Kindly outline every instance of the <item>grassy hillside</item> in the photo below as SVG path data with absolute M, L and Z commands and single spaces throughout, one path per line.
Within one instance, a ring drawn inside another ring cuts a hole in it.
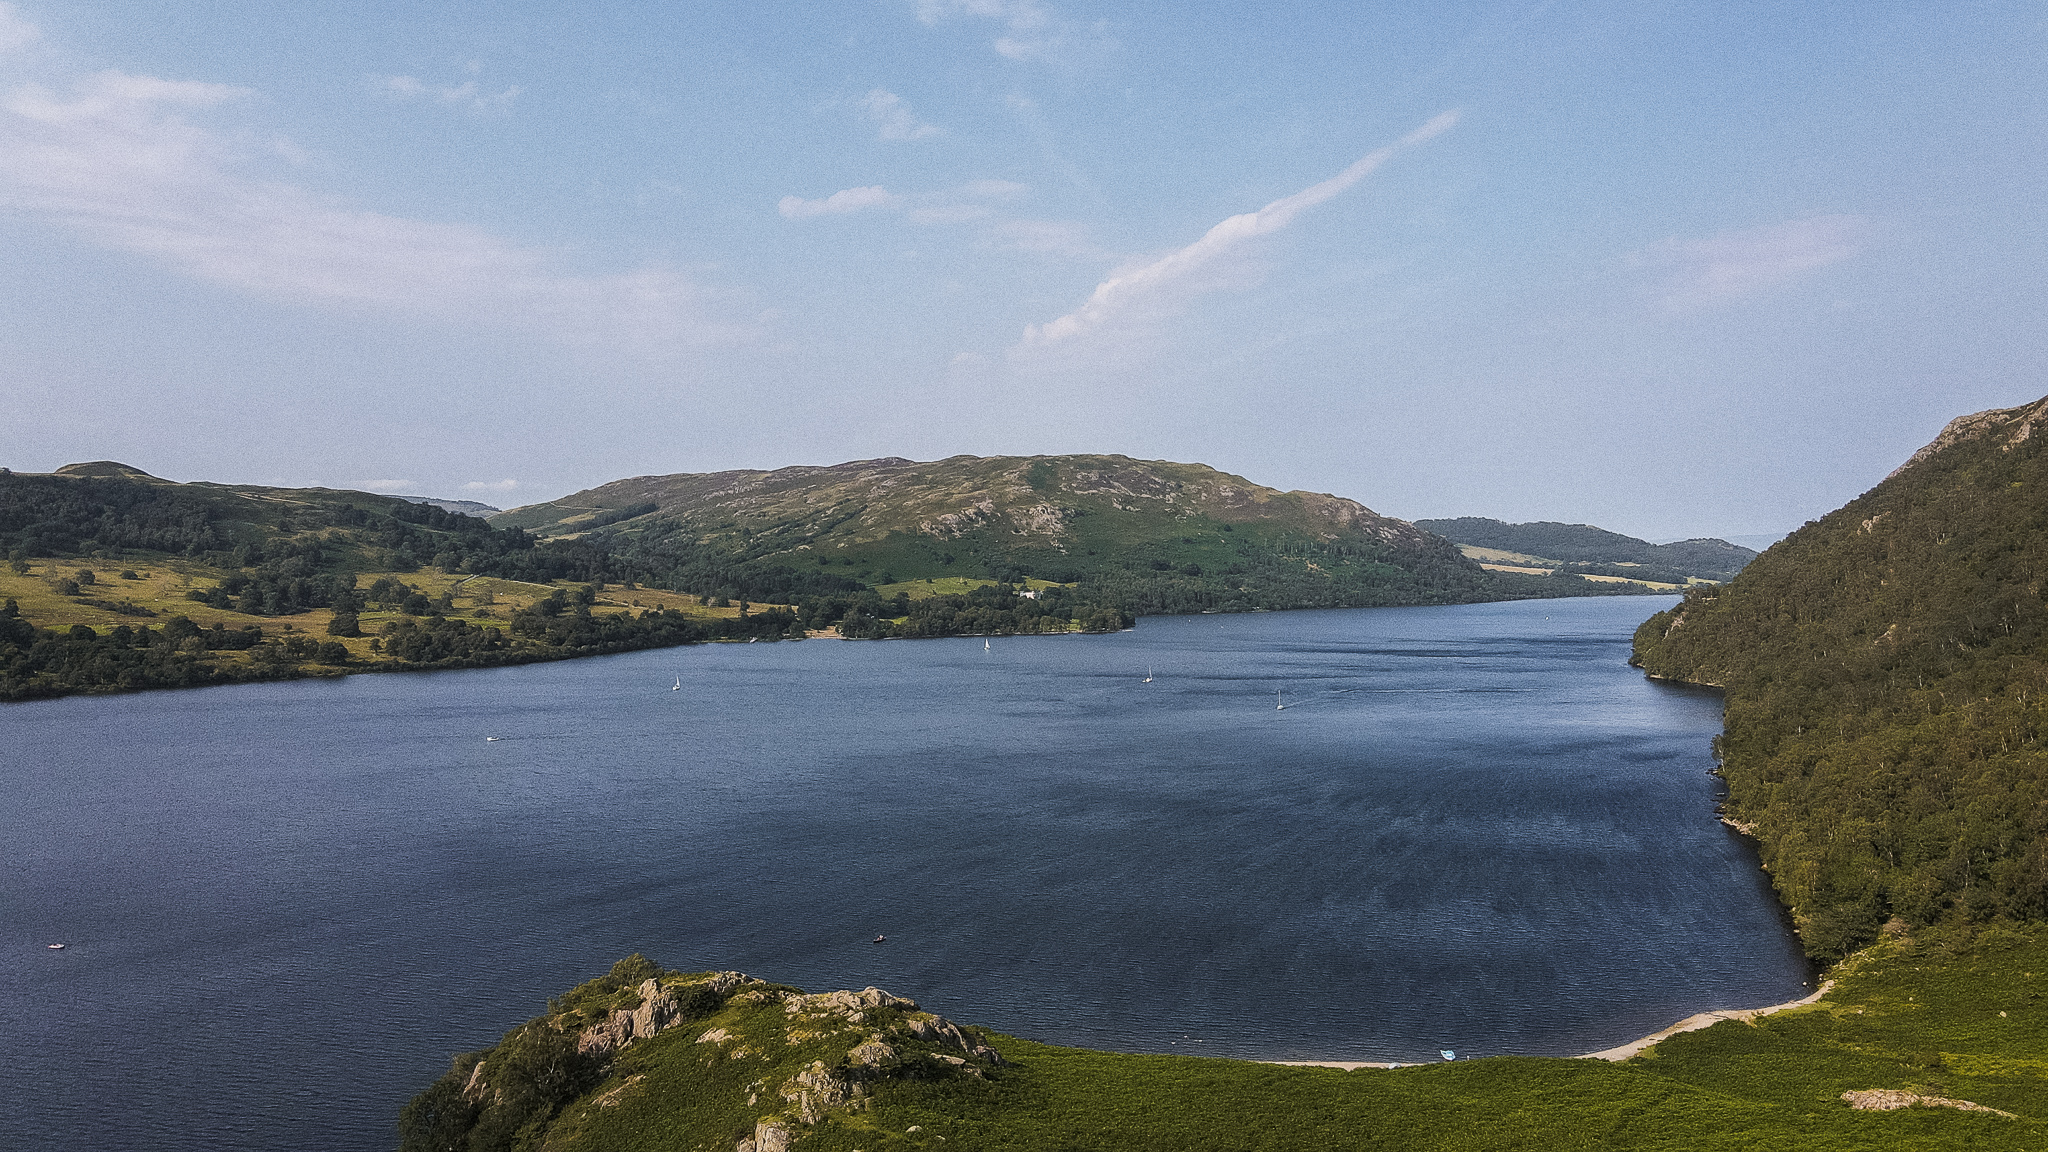
M 1228 1152 L 1303 1149 L 1477 1150 L 1972 1149 L 2038 1147 L 2048 1135 L 2048 931 L 1937 932 L 1887 941 L 1838 969 L 1831 993 L 1814 1006 L 1670 1037 L 1634 1060 L 1502 1058 L 1355 1071 L 1061 1048 L 952 1025 L 882 992 L 811 995 L 729 974 L 666 974 L 636 956 L 560 1000 L 491 1049 L 455 1058 L 450 1073 L 406 1108 L 401 1149 L 725 1152 L 971 1149 L 987 1152 Z M 1842 1096 L 1877 1089 L 1998 1111 L 1923 1104 L 1891 1111 L 1856 1111 Z M 621 1044 L 619 1019 L 639 1015 L 638 1035 Z
M 1726 731 L 1719 741 L 1731 820 L 1755 833 L 1779 891 L 1814 955 L 1837 955 L 1870 939 L 1893 917 L 1908 925 L 2048 916 L 2048 617 L 2048 438 L 2032 434 L 2048 412 L 2047 402 L 1959 418 L 1931 445 L 1875 488 L 1774 546 L 1725 587 L 1694 589 L 1677 609 L 1654 617 L 1637 633 L 1635 661 L 1654 675 L 1726 686 Z
M 836 577 L 879 586 L 960 577 L 1011 583 L 1032 579 L 1078 587 L 1080 599 L 1123 614 L 1442 603 L 1609 591 L 1575 577 L 1536 579 L 1485 572 L 1440 537 L 1327 493 L 1281 492 L 1201 465 L 1101 455 L 953 458 L 926 464 L 891 457 L 824 467 L 638 477 L 495 516 L 491 523 L 528 529 L 544 537 L 597 539 L 655 571 L 667 566 L 676 584 L 701 581 L 722 565 L 727 595 L 759 594 L 795 579 Z
M 1460 545 L 1473 557 L 1617 578 L 1633 578 L 1680 587 L 1699 581 L 1723 582 L 1730 579 L 1758 555 L 1754 551 L 1717 539 L 1696 539 L 1658 545 L 1588 525 L 1542 522 L 1510 524 L 1488 518 L 1465 517 L 1450 519 L 1416 521 L 1417 526 L 1439 534 Z
M 539 545 L 528 535 L 429 506 L 364 493 L 173 483 L 103 461 L 46 475 L 0 474 L 0 675 L 0 699 L 336 674 L 354 669 L 460 667 L 526 662 L 718 638 L 775 638 L 801 630 L 791 612 L 700 604 L 697 597 L 604 582 L 611 573 L 604 554 L 574 543 Z

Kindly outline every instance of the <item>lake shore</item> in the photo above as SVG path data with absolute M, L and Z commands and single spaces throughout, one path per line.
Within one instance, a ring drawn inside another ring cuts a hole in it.
M 1613 1062 L 1625 1061 L 1675 1035 L 1706 1028 L 1728 1020 L 1747 1022 L 1772 1014 L 1817 1003 L 1833 988 L 1834 980 L 1826 980 L 1815 993 L 1802 998 L 1760 1008 L 1735 1010 L 1714 1010 L 1693 1014 L 1665 1028 L 1629 1043 L 1573 1057 L 1577 1059 L 1598 1059 Z M 1269 1064 L 1304 1067 L 1323 1067 L 1347 1070 L 1366 1069 L 1391 1069 L 1416 1065 L 1412 1063 L 1356 1061 L 1262 1061 Z

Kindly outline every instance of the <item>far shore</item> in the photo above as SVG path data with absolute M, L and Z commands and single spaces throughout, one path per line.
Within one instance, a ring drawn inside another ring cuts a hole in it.
M 1579 1055 L 1575 1059 L 1596 1059 L 1618 1062 L 1630 1059 L 1664 1040 L 1676 1035 L 1713 1026 L 1724 1021 L 1751 1021 L 1764 1016 L 1817 1003 L 1833 988 L 1833 980 L 1823 982 L 1818 990 L 1803 998 L 1755 1009 L 1717 1010 L 1697 1013 L 1638 1040 L 1614 1047 Z M 1261 1061 L 1269 1064 L 1303 1067 L 1321 1067 L 1347 1070 L 1413 1067 L 1438 1061 L 1406 1062 L 1336 1061 Z

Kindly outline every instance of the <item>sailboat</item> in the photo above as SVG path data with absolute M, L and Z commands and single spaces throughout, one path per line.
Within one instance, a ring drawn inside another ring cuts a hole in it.
M 1140 683 L 1152 683 L 1155 676 L 1155 669 L 1148 665 L 1148 675 Z
M 991 650 L 990 640 L 986 638 L 984 640 L 984 651 L 986 652 Z
M 681 687 L 679 674 L 675 683 L 671 690 L 674 691 L 680 691 Z
M 1281 702 L 1281 690 L 1276 687 L 1276 710 L 1284 710 L 1285 706 L 1283 702 Z

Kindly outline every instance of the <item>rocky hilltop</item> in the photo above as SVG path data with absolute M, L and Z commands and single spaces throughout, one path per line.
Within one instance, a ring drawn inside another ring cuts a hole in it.
M 1328 494 L 1278 491 L 1200 464 L 1136 460 L 1120 455 L 981 457 L 963 455 L 926 463 L 893 457 L 822 466 L 635 477 L 494 516 L 494 523 L 523 527 L 543 536 L 573 534 L 602 524 L 648 520 L 735 521 L 766 524 L 801 523 L 812 547 L 876 543 L 897 532 L 953 541 L 983 530 L 1069 548 L 1089 536 L 1083 519 L 1104 514 L 1125 522 L 1155 520 L 1284 525 L 1329 539 L 1359 531 L 1395 547 L 1427 548 L 1433 536 L 1404 521 L 1380 515 L 1355 501 Z
M 712 1145 L 738 1152 L 787 1152 L 794 1141 L 824 1126 L 857 1133 L 864 1127 L 863 1112 L 877 1089 L 899 1081 L 926 1085 L 987 1077 L 1005 1062 L 978 1030 L 966 1029 L 877 988 L 811 995 L 736 972 L 666 973 L 637 955 L 551 1004 L 549 1012 L 513 1030 L 494 1048 L 457 1057 L 446 1075 L 406 1106 L 400 1124 L 405 1152 L 430 1149 L 609 1149 L 686 1102 L 693 1128 L 731 1134 Z

